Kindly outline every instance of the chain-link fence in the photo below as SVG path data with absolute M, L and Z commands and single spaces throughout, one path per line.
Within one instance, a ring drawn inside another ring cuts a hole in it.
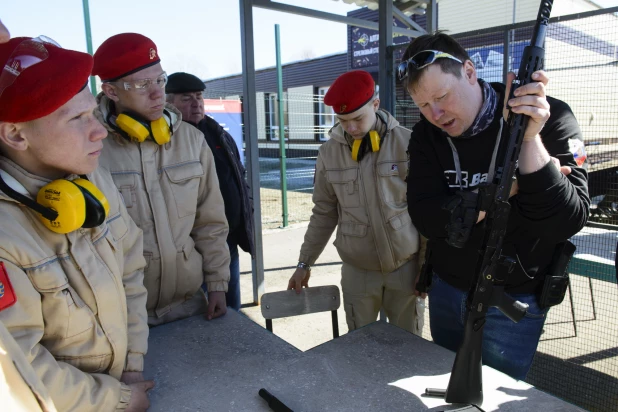
M 618 411 L 618 293 L 615 261 L 618 215 L 618 99 L 614 91 L 618 88 L 618 19 L 615 8 L 612 12 L 602 11 L 573 18 L 566 16 L 549 25 L 546 42 L 546 70 L 550 78 L 548 94 L 569 104 L 580 125 L 588 157 L 589 189 L 593 203 L 589 226 L 572 239 L 577 246 L 576 254 L 570 267 L 570 285 L 564 303 L 550 310 L 534 363 L 526 380 L 535 386 L 590 410 L 599 411 Z M 453 35 L 465 47 L 474 62 L 480 77 L 489 81 L 502 81 L 507 70 L 514 71 L 518 68 L 524 47 L 530 42 L 533 25 L 522 23 Z M 419 112 L 402 88 L 398 86 L 395 113 L 396 118 L 407 127 L 412 127 L 419 118 Z
M 593 202 L 590 224 L 572 240 L 577 244 L 577 252 L 570 267 L 571 283 L 564 302 L 550 310 L 535 360 L 527 380 L 537 387 L 592 411 L 618 411 L 618 316 L 618 289 L 614 264 L 618 218 L 618 100 L 614 93 L 618 84 L 618 8 L 571 16 L 563 16 L 550 24 L 546 41 L 546 69 L 550 77 L 548 94 L 569 103 L 580 125 L 588 157 L 589 189 Z M 317 153 L 334 121 L 334 117 L 322 100 L 326 87 L 307 86 L 287 89 L 282 98 L 284 105 L 283 123 L 285 139 L 288 218 L 290 223 L 308 220 L 311 214 L 313 178 Z M 265 228 L 280 227 L 283 221 L 280 138 L 277 93 L 259 92 L 256 94 L 262 222 Z M 518 69 L 523 48 L 529 43 L 533 25 L 528 22 L 454 34 L 467 49 L 477 68 L 480 77 L 490 81 L 503 81 L 506 71 Z M 405 126 L 412 127 L 419 118 L 419 112 L 405 91 L 399 85 L 396 89 L 395 117 Z M 242 101 L 241 92 L 218 92 L 208 88 L 206 98 Z M 427 327 L 426 338 L 431 338 Z
M 308 221 L 311 215 L 314 174 L 316 160 L 319 147 L 328 137 L 328 131 L 333 124 L 334 117 L 329 109 L 323 105 L 323 93 L 313 94 L 311 87 L 303 93 L 284 92 L 282 98 L 284 113 L 283 125 L 285 160 L 286 192 L 283 191 L 281 177 L 282 162 L 280 146 L 280 123 L 278 106 L 279 100 L 276 93 L 258 92 L 256 96 L 257 113 L 260 185 L 262 224 L 264 228 L 273 228 L 283 226 L 284 201 L 287 205 L 287 223 Z M 204 99 L 241 101 L 241 92 L 206 90 Z

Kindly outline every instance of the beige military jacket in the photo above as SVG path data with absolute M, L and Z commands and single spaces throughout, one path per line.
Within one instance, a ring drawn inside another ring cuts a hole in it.
M 400 126 L 397 120 L 387 112 L 381 111 L 386 117 L 386 125 L 378 120 L 381 143 L 379 152 L 368 152 L 359 163 L 351 158 L 351 137 L 345 135 L 339 123 L 330 130 L 330 139 L 320 147 L 316 165 L 312 214 L 298 260 L 312 265 L 322 252 L 336 226 L 337 229 L 335 244 L 342 261 L 360 269 L 390 273 L 411 259 L 419 251 L 419 235 L 408 214 L 406 193 L 407 151 L 411 131 Z
M 143 371 L 143 355 L 147 349 L 148 330 L 145 306 L 146 290 L 143 284 L 143 269 L 145 265 L 142 247 L 142 232 L 134 224 L 127 212 L 109 174 L 100 169 L 87 177 L 107 196 L 110 208 L 106 223 L 91 229 L 79 229 L 66 235 L 53 233 L 41 223 L 36 213 L 0 192 L 0 257 L 17 300 L 14 304 L 0 311 L 0 320 L 8 329 L 45 386 L 58 410 L 97 411 L 124 410 L 130 401 L 131 389 L 118 381 L 124 371 Z M 30 174 L 6 158 L 0 156 L 0 168 L 17 180 L 33 198 L 48 181 Z
M 181 114 L 171 105 L 165 106 L 171 117 L 173 133 L 170 143 L 160 146 L 150 138 L 142 143 L 130 142 L 120 135 L 112 125 L 114 117 L 108 116 L 110 101 L 103 93 L 97 97 L 99 104 L 95 114 L 109 131 L 100 160 L 102 166 L 109 170 L 130 215 L 144 233 L 144 254 L 147 264 L 143 280 L 148 291 L 147 309 L 151 325 L 172 321 L 205 311 L 204 304 L 189 311 L 183 304 L 201 293 L 201 284 L 205 281 L 209 291 L 228 291 L 230 255 L 226 241 L 228 229 L 223 200 L 219 188 L 213 156 L 202 133 L 196 128 L 181 120 Z
M 22 351 L 1 322 L 0 323 L 0 401 L 2 405 L 2 410 L 14 412 L 56 412 L 56 409 L 44 386 Z

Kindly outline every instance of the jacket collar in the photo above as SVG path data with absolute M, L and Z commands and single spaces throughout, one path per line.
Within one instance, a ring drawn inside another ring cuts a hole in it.
M 51 180 L 35 175 L 31 174 L 11 160 L 3 156 L 0 156 L 0 169 L 4 172 L 3 175 L 5 182 L 15 190 L 35 200 L 40 189 L 47 184 L 51 182 Z M 18 202 L 0 191 L 0 199 L 5 201 Z M 65 178 L 72 180 L 78 177 L 77 175 L 70 175 Z M 8 179 L 6 176 L 8 174 Z
M 112 106 L 112 101 L 102 92 L 97 95 L 96 99 L 98 106 L 95 110 L 95 115 L 101 124 L 113 135 L 115 140 L 120 141 L 125 141 L 123 137 L 119 135 L 112 125 L 108 124 L 107 120 Z M 182 115 L 179 110 L 169 103 L 165 103 L 165 109 L 170 114 L 169 121 L 167 116 L 164 116 L 171 126 L 172 132 L 175 133 L 182 123 Z M 116 116 L 113 115 L 109 118 L 114 122 Z
M 383 138 L 389 132 L 393 129 L 399 125 L 399 123 L 390 113 L 383 109 L 379 109 L 382 115 L 386 120 L 385 131 L 384 129 L 384 125 L 381 119 L 376 114 L 376 120 L 378 125 L 382 125 L 382 130 L 380 130 L 380 134 Z M 342 144 L 351 145 L 351 141 L 348 140 L 348 136 L 343 129 L 340 124 L 341 123 L 336 123 L 329 131 L 330 138 Z

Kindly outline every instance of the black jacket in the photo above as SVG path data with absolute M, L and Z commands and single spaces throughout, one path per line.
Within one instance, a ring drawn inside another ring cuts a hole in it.
M 195 126 L 203 133 L 208 144 L 213 153 L 220 188 L 224 202 L 226 217 L 228 221 L 229 229 L 228 239 L 238 244 L 243 250 L 255 257 L 253 212 L 252 201 L 248 184 L 245 178 L 245 170 L 240 160 L 239 151 L 233 138 L 212 118 L 206 116 Z
M 507 277 L 506 290 L 512 293 L 538 293 L 556 245 L 574 235 L 585 225 L 589 213 L 590 201 L 587 190 L 587 174 L 585 170 L 577 166 L 569 147 L 569 139 L 581 138 L 581 132 L 574 116 L 567 104 L 559 100 L 547 97 L 550 107 L 550 118 L 540 133 L 544 144 L 550 155 L 559 159 L 561 164 L 572 167 L 572 173 L 565 177 L 550 163 L 537 172 L 518 177 L 519 193 L 510 199 L 511 209 L 503 251 L 508 256 L 517 257 L 519 261 L 512 273 L 507 276 L 505 267 L 499 268 L 498 276 Z M 484 221 L 476 225 L 465 247 L 460 249 L 449 246 L 446 242 L 446 227 L 450 216 L 441 207 L 459 188 L 459 184 L 455 184 L 455 170 L 452 150 L 443 132 L 423 118 L 413 128 L 409 146 L 408 209 L 414 224 L 422 235 L 429 238 L 434 272 L 454 287 L 467 291 L 476 283 L 476 265 L 483 233 Z M 484 131 L 468 139 L 452 139 L 459 154 L 464 186 L 464 190 L 474 190 L 487 176 L 498 132 L 502 108 L 499 103 L 493 123 Z M 502 103 L 505 86 L 495 82 L 492 86 L 498 93 Z

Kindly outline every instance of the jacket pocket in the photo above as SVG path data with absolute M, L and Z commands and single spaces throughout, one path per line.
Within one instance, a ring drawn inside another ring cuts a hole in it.
M 174 302 L 181 300 L 188 300 L 197 292 L 204 281 L 203 268 L 203 262 L 202 257 L 195 248 L 195 244 L 192 238 L 188 237 L 186 243 L 182 246 L 182 250 L 177 253 L 177 261 L 178 273 L 184 274 L 176 279 L 176 292 L 174 298 Z
M 344 208 L 352 208 L 360 206 L 360 198 L 358 176 L 358 169 L 354 168 L 353 169 L 333 170 L 327 170 L 326 175 L 327 181 L 332 184 L 334 190 L 339 204 Z
M 408 261 L 412 256 L 414 254 L 418 252 L 419 244 L 419 236 L 417 230 L 412 224 L 412 222 L 407 210 L 392 217 L 388 221 L 389 237 L 395 262 L 397 264 Z M 417 263 L 415 263 L 415 269 L 418 270 Z
M 136 174 L 132 173 L 118 172 L 112 172 L 111 174 L 115 185 L 120 193 L 125 205 L 127 209 L 133 208 L 137 204 L 136 195 Z
M 342 235 L 357 237 L 364 237 L 367 232 L 367 225 L 359 223 L 349 222 L 339 222 L 340 230 Z
M 68 286 L 65 293 L 69 310 L 69 321 L 67 329 L 67 334 L 66 338 L 71 338 L 90 330 L 94 325 L 92 317 L 94 317 L 90 309 L 72 287 Z
M 67 277 L 60 271 L 35 271 L 29 275 L 34 288 L 41 294 L 41 302 L 44 321 L 44 338 L 55 338 L 68 339 L 87 331 L 93 327 L 93 313 L 73 288 L 69 285 Z M 59 263 L 51 263 L 47 268 L 52 269 Z
M 393 217 L 389 219 L 389 223 L 393 230 L 399 230 L 402 228 L 411 224 L 411 218 L 407 210 L 406 211 L 394 216 Z
M 196 213 L 200 179 L 204 174 L 203 167 L 198 160 L 193 162 L 169 167 L 164 170 L 170 182 L 171 190 L 171 194 L 177 207 L 178 218 L 194 215 Z
M 406 204 L 407 185 L 405 181 L 405 171 L 407 167 L 407 162 L 403 161 L 393 160 L 394 161 L 386 160 L 388 161 L 381 162 L 377 165 L 379 193 L 386 204 L 392 205 L 400 207 Z

